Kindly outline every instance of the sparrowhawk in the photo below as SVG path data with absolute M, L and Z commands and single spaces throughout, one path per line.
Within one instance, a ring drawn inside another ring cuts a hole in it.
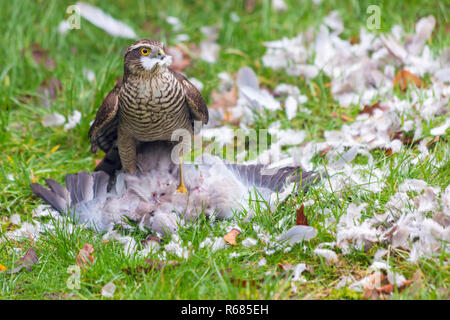
M 129 46 L 124 56 L 124 73 L 121 79 L 103 101 L 97 113 L 96 118 L 89 131 L 89 137 L 91 141 L 91 152 L 96 153 L 99 148 L 106 153 L 105 158 L 95 170 L 111 171 L 114 167 L 113 163 L 118 157 L 125 172 L 132 173 L 136 170 L 136 145 L 141 142 L 162 141 L 171 140 L 172 134 L 176 129 L 185 129 L 192 133 L 194 120 L 200 121 L 205 125 L 208 121 L 208 111 L 206 103 L 197 89 L 186 77 L 170 68 L 172 58 L 165 54 L 165 49 L 162 42 L 150 39 L 142 39 Z M 180 160 L 180 183 L 178 191 L 187 193 L 183 179 L 182 164 Z

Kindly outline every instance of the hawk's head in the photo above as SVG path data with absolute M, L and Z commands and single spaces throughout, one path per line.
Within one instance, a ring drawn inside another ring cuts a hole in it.
M 168 68 L 172 62 L 172 57 L 165 54 L 165 48 L 163 43 L 159 41 L 150 39 L 142 39 L 129 46 L 126 52 L 124 60 L 125 67 L 132 73 L 151 73 L 161 68 Z

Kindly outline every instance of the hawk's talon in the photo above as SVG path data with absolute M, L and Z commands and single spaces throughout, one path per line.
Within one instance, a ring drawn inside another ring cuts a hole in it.
M 188 194 L 188 192 L 185 185 L 180 185 L 182 186 L 179 186 L 176 192 L 179 193 L 183 193 Z
M 184 184 L 182 185 L 180 185 L 177 189 L 176 191 L 177 193 L 181 193 L 188 194 L 188 191 Z

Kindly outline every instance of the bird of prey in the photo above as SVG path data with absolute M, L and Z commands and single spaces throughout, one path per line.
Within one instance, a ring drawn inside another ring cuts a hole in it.
M 133 174 L 136 170 L 136 148 L 139 143 L 157 141 L 170 141 L 174 131 L 178 129 L 184 129 L 193 134 L 193 121 L 200 121 L 205 125 L 208 121 L 208 111 L 206 103 L 194 85 L 181 74 L 170 68 L 172 58 L 165 54 L 164 44 L 160 41 L 149 39 L 142 39 L 129 46 L 124 56 L 124 73 L 122 78 L 105 98 L 97 112 L 96 118 L 89 131 L 89 137 L 91 141 L 91 152 L 96 153 L 99 148 L 107 154 L 102 162 L 97 166 L 96 171 L 102 170 L 112 175 L 115 169 L 120 168 L 120 163 L 125 172 Z M 180 156 L 180 180 L 177 192 L 188 193 L 184 183 L 182 161 Z

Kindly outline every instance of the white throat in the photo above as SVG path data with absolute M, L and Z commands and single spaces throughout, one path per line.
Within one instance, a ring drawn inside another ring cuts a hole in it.
M 140 59 L 141 64 L 144 69 L 149 71 L 153 70 L 156 66 L 165 66 L 169 67 L 172 63 L 172 57 L 170 56 L 165 56 L 163 59 L 153 58 L 142 56 Z

